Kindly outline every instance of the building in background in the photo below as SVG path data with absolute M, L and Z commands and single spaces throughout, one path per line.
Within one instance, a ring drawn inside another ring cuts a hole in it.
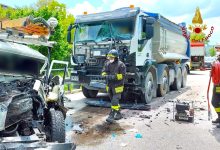
M 0 3 L 0 7 L 5 8 L 3 9 L 11 8 L 9 6 L 5 5 Z

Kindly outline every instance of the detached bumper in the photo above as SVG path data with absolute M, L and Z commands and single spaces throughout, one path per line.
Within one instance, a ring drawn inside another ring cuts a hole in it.
M 44 150 L 74 150 L 76 149 L 76 145 L 73 143 L 60 143 L 46 142 L 39 139 L 37 135 L 32 135 L 30 136 L 24 136 L 8 137 L 4 137 L 0 138 L 0 150 L 37 150 L 35 149 Z
M 7 143 L 5 144 L 0 144 L 0 149 L 3 150 L 39 150 L 37 149 L 42 150 L 74 150 L 76 149 L 76 145 L 75 145 L 71 143 L 52 143 L 48 144 L 36 143 Z

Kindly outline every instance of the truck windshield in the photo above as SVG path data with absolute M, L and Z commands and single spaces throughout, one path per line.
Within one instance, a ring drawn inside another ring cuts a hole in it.
M 127 20 L 119 20 L 108 22 L 103 23 L 99 22 L 95 23 L 79 24 L 76 30 L 75 35 L 75 43 L 84 42 L 94 42 L 94 43 L 102 41 L 109 39 L 114 38 L 122 40 L 127 40 L 131 39 L 133 35 L 134 25 L 134 19 L 131 19 Z

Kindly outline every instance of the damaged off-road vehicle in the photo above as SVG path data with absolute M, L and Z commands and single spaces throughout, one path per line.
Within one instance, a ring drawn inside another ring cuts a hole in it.
M 53 149 L 74 149 L 75 145 L 72 143 L 65 143 L 65 125 L 66 109 L 63 102 L 64 91 L 63 87 L 65 78 L 65 74 L 68 64 L 67 62 L 57 61 L 57 62 L 65 65 L 63 77 L 51 75 L 51 65 L 49 59 L 37 51 L 25 45 L 23 40 L 22 42 L 11 41 L 10 38 L 6 39 L 2 38 L 0 33 L 0 149 L 15 149 L 19 148 L 24 149 L 34 149 L 38 148 Z M 50 43 L 46 41 L 44 46 L 48 44 L 48 56 L 50 56 Z M 44 44 L 41 40 L 37 45 Z M 14 36 L 10 32 L 8 36 Z M 28 44 L 34 41 L 29 42 L 26 40 Z

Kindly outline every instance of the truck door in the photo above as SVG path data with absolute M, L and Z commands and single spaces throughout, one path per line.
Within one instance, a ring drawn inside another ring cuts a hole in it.
M 136 54 L 136 66 L 143 66 L 146 60 L 146 59 L 150 59 L 151 57 L 151 39 L 147 39 L 146 36 L 148 33 L 146 26 L 146 21 L 147 17 L 145 16 L 141 17 L 139 17 L 138 32 L 139 36 L 138 41 L 138 48 Z

